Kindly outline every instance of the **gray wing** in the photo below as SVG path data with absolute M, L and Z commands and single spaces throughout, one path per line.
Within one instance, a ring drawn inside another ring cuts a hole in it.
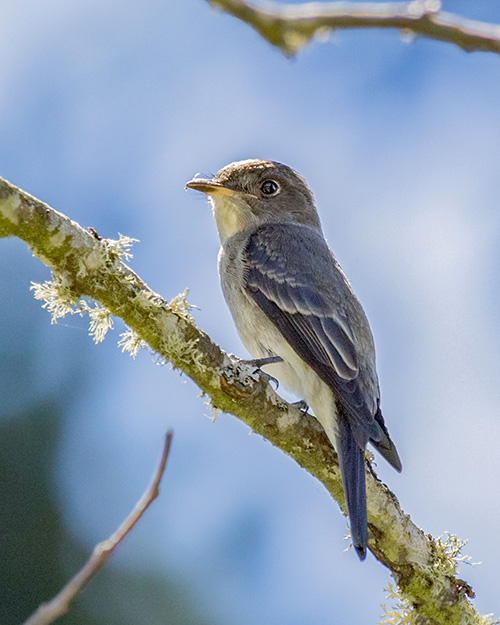
M 344 285 L 344 292 L 340 292 L 343 278 L 326 244 L 320 235 L 305 227 L 268 224 L 261 227 L 249 237 L 245 252 L 246 272 L 245 288 L 249 295 L 276 326 L 297 353 L 333 391 L 336 397 L 344 407 L 356 441 L 364 448 L 368 439 L 381 440 L 382 432 L 373 410 L 367 408 L 377 403 L 377 398 L 365 398 L 360 381 L 359 358 L 353 336 L 353 328 L 342 309 L 341 300 L 345 296 L 355 297 Z

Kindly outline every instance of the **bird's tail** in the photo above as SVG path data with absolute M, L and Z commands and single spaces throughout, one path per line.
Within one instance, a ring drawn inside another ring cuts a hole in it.
M 346 418 L 339 418 L 339 429 L 336 446 L 342 478 L 350 524 L 353 544 L 361 561 L 366 557 L 367 537 L 367 519 L 364 451 L 356 441 Z

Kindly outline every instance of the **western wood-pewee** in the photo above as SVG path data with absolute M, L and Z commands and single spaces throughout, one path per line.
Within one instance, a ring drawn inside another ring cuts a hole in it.
M 368 440 L 398 472 L 402 465 L 382 417 L 372 334 L 362 307 L 324 238 L 312 193 L 304 179 L 288 166 L 273 161 L 248 160 L 229 164 L 210 179 L 194 178 L 186 186 L 206 193 L 210 198 L 220 239 L 219 271 L 223 292 L 242 340 L 255 358 L 280 357 L 283 361 L 267 366 L 274 377 L 310 405 L 338 454 L 353 542 L 361 560 L 366 557 L 367 525 L 365 475 L 365 448 Z

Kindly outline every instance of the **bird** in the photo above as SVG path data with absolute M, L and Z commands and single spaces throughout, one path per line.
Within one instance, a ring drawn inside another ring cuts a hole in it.
M 185 187 L 202 192 L 209 197 L 221 244 L 218 259 L 218 268 L 223 293 L 243 343 L 254 358 L 273 363 L 265 369 L 310 407 L 337 453 L 353 544 L 360 560 L 365 560 L 368 540 L 365 470 L 365 449 L 368 442 L 400 473 L 402 464 L 381 412 L 379 383 L 376 371 L 374 342 L 368 321 L 361 304 L 324 237 L 313 194 L 304 178 L 287 165 L 271 160 L 250 159 L 231 163 L 209 178 L 195 176 Z

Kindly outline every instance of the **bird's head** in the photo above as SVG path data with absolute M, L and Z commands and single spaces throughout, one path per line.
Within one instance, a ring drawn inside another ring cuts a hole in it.
M 252 159 L 231 163 L 223 168 L 212 178 L 195 178 L 187 183 L 186 187 L 206 193 L 210 198 L 221 242 L 237 233 L 262 224 L 271 222 L 288 223 L 298 223 L 321 230 L 320 222 L 314 203 L 314 197 L 305 180 L 291 168 L 278 162 Z

